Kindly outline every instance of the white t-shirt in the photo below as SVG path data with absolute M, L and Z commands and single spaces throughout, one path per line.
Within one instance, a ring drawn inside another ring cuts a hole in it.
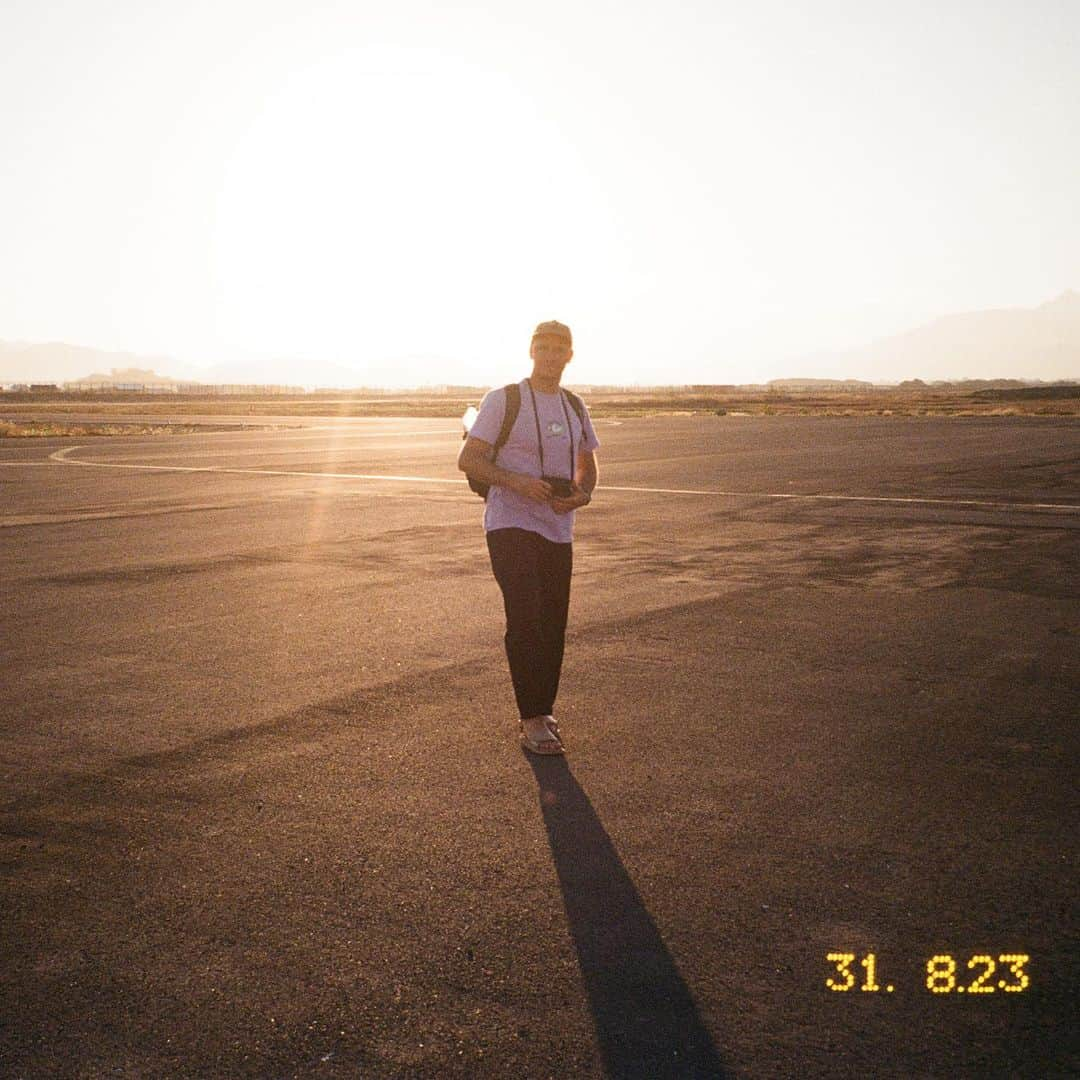
M 584 426 L 564 392 L 551 394 L 533 391 L 527 379 L 520 382 L 521 407 L 508 439 L 498 453 L 495 464 L 509 471 L 539 477 L 546 475 L 573 479 L 576 454 L 581 450 L 595 451 L 599 444 L 586 408 Z M 491 486 L 485 505 L 484 531 L 515 527 L 533 531 L 556 543 L 572 542 L 575 511 L 559 515 L 547 504 L 528 499 L 502 486 Z M 497 440 L 505 412 L 505 388 L 499 387 L 485 395 L 469 435 L 492 444 Z

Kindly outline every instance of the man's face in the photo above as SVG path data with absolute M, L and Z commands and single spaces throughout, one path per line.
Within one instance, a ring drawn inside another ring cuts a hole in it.
M 572 356 L 572 349 L 565 339 L 558 336 L 548 335 L 541 335 L 533 339 L 530 350 L 530 355 L 538 372 L 555 377 L 560 375 Z

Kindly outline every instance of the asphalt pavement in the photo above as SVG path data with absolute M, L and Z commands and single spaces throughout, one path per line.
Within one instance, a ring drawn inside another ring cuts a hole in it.
M 671 417 L 599 422 L 601 488 L 578 518 L 570 633 L 558 712 L 569 755 L 540 761 L 522 753 L 501 643 L 501 603 L 482 542 L 481 505 L 454 468 L 461 431 L 449 420 L 281 420 L 281 427 L 180 435 L 0 440 L 0 905 L 0 1076 L 494 1077 L 1071 1076 L 1080 1072 L 1074 1017 L 1078 969 L 1076 896 L 1080 423 L 1052 418 Z

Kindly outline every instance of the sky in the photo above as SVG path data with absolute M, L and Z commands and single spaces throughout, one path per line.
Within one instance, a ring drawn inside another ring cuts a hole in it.
M 322 0 L 5 0 L 0 9 L 0 340 L 55 341 L 175 357 L 173 375 L 214 363 L 246 361 L 275 382 L 326 361 L 350 368 L 367 384 L 496 383 L 519 376 L 536 322 L 558 318 L 575 330 L 571 383 L 757 382 L 792 374 L 901 380 L 917 372 L 855 371 L 821 357 L 959 310 L 1036 305 L 1080 284 L 1080 4 L 1073 0 L 755 0 L 626 0 L 326 2 Z

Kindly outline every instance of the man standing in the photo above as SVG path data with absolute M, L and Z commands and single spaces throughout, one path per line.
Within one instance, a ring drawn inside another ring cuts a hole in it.
M 489 486 L 483 522 L 494 575 L 502 591 L 506 617 L 505 645 L 521 723 L 523 746 L 537 754 L 565 753 L 553 712 L 560 677 L 570 592 L 574 511 L 589 504 L 598 479 L 595 451 L 600 446 L 583 403 L 559 386 L 563 370 L 573 355 L 570 329 L 560 322 L 540 322 L 533 334 L 530 350 L 532 375 L 518 384 L 520 408 L 507 438 L 496 456 L 494 451 L 506 412 L 506 387 L 488 392 L 458 458 L 458 467 L 473 480 Z

